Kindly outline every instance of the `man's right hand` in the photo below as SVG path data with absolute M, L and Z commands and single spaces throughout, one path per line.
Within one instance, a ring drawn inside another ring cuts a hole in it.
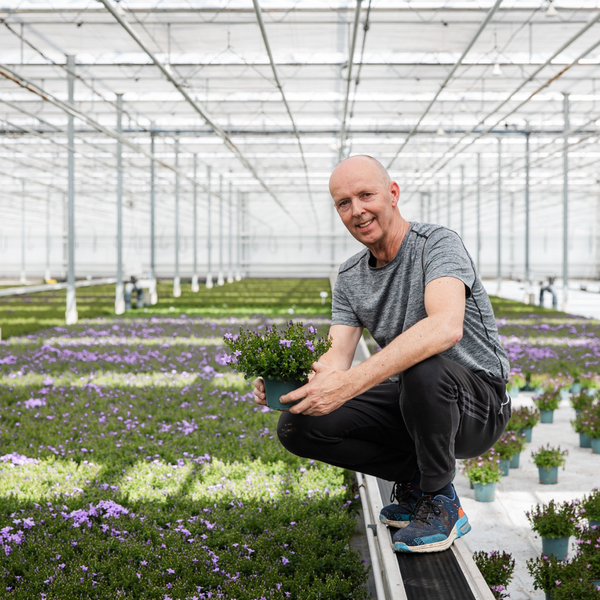
M 264 383 L 262 378 L 258 378 L 254 380 L 254 399 L 255 403 L 261 405 L 265 406 L 267 404 Z

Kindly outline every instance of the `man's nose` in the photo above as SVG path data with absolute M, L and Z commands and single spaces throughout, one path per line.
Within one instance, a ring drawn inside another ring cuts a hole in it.
M 352 212 L 353 216 L 358 217 L 359 217 L 363 214 L 364 210 L 361 203 L 358 199 L 353 199 L 352 202 Z

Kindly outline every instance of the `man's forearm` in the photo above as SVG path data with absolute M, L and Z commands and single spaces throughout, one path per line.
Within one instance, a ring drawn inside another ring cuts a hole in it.
M 345 372 L 346 377 L 345 388 L 350 397 L 355 397 L 391 377 L 432 356 L 450 348 L 460 341 L 463 332 L 449 326 L 447 322 L 435 318 L 427 317 L 419 322 L 392 341 L 388 346 L 359 365 Z

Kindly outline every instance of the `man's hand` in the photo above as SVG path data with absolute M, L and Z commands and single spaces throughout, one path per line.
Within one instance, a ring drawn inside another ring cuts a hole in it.
M 262 378 L 258 378 L 254 380 L 254 399 L 255 403 L 261 405 L 265 406 L 267 404 L 264 383 Z
M 290 407 L 290 412 L 294 414 L 302 414 L 310 416 L 319 416 L 331 413 L 342 405 L 353 396 L 348 394 L 348 386 L 346 382 L 346 372 L 334 370 L 331 366 L 322 362 L 317 362 L 312 365 L 314 376 L 306 385 L 280 398 L 281 403 L 285 403 L 302 399 L 300 403 Z

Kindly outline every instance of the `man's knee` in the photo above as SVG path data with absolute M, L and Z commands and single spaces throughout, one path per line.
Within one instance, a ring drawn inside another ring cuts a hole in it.
M 444 370 L 443 364 L 444 359 L 438 355 L 434 355 L 416 364 L 403 372 L 402 377 L 402 392 L 411 395 L 413 394 L 422 395 L 424 391 L 438 387 L 441 383 Z
M 296 415 L 285 410 L 280 416 L 277 427 L 277 433 L 280 443 L 290 452 L 299 456 L 303 456 L 301 449 L 305 447 L 306 443 L 303 429 L 299 423 L 302 417 L 301 415 Z

